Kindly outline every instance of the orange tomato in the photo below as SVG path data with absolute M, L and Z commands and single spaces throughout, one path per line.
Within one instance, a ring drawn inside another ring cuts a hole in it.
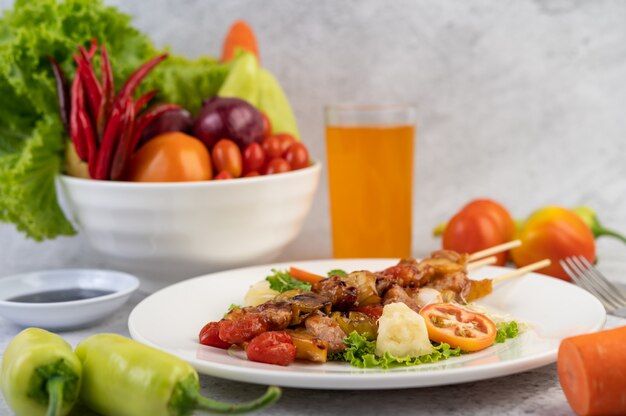
M 555 206 L 548 206 L 533 213 L 528 219 L 517 236 L 522 242 L 521 246 L 511 251 L 513 262 L 520 267 L 548 258 L 552 263 L 547 267 L 538 271 L 565 280 L 570 280 L 558 261 L 568 256 L 581 255 L 592 263 L 595 261 L 595 244 L 594 237 L 590 229 L 578 215 L 569 209 Z
M 497 331 L 495 323 L 485 315 L 473 312 L 461 307 L 448 303 L 435 303 L 427 305 L 418 312 L 425 320 L 429 338 L 434 341 L 447 343 L 453 348 L 459 347 L 462 351 L 472 352 L 484 349 L 492 345 L 496 339 Z
M 464 253 L 472 253 L 513 240 L 515 232 L 515 223 L 507 209 L 495 201 L 487 199 L 477 199 L 467 204 L 448 222 L 442 236 L 442 248 Z M 497 265 L 507 264 L 508 252 L 497 254 Z
M 242 155 L 240 149 L 233 141 L 226 139 L 220 139 L 214 146 L 211 152 L 213 165 L 218 172 L 225 171 L 235 178 L 241 176 L 242 172 Z
M 168 132 L 151 139 L 142 146 L 132 157 L 125 178 L 130 181 L 147 182 L 167 182 L 208 180 L 212 178 L 212 168 L 208 150 L 200 140 L 180 132 Z

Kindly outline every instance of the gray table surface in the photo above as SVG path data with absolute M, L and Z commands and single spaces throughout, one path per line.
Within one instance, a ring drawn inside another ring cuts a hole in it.
M 371 391 L 326 391 L 285 388 L 281 400 L 274 406 L 258 413 L 265 415 L 373 415 L 392 414 L 501 415 L 531 414 L 556 416 L 573 414 L 568 405 L 559 384 L 556 372 L 556 365 L 552 364 L 532 371 L 484 381 L 448 386 L 427 388 Z M 235 402 L 249 400 L 263 393 L 265 387 L 204 376 L 200 376 L 201 392 L 214 399 Z M 143 293 L 136 293 L 125 306 L 107 319 L 92 327 L 60 334 L 74 346 L 93 333 L 113 332 L 128 336 L 127 319 L 132 308 L 147 295 Z M 19 332 L 20 328 L 0 318 L 0 351 L 4 351 L 11 338 Z M 626 320 L 608 316 L 607 327 L 626 325 Z M 12 414 L 3 398 L 0 397 L 0 415 Z

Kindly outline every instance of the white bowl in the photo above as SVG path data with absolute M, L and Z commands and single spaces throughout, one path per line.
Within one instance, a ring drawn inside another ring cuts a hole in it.
M 89 180 L 60 175 L 59 180 L 60 194 L 65 196 L 65 208 L 96 251 L 103 255 L 116 267 L 139 275 L 143 289 L 153 290 L 198 274 L 270 261 L 276 258 L 288 243 L 296 238 L 310 209 L 318 185 L 321 168 L 320 162 L 309 167 L 282 174 L 218 181 L 163 183 L 141 183 Z
M 59 270 L 40 271 L 0 278 L 0 315 L 17 324 L 25 327 L 32 326 L 55 330 L 79 327 L 93 323 L 110 315 L 126 302 L 129 297 L 139 286 L 138 278 L 126 273 L 103 270 L 81 269 L 62 269 Z M 43 292 L 78 288 L 104 290 L 112 293 L 105 295 L 81 300 L 47 303 L 31 303 L 10 301 L 6 300 L 20 296 Z

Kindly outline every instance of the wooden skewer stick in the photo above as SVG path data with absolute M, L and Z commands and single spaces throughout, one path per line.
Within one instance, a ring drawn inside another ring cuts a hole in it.
M 549 266 L 551 263 L 550 259 L 545 259 L 538 262 L 530 264 L 526 266 L 513 270 L 512 271 L 492 279 L 493 284 L 500 283 L 506 280 L 523 275 L 536 270 Z
M 467 264 L 466 269 L 468 271 L 474 270 L 487 265 L 495 264 L 497 261 L 497 257 L 495 256 L 490 256 Z
M 513 240 L 508 242 L 479 251 L 469 255 L 468 260 L 471 261 L 476 260 L 502 252 L 513 248 L 518 247 L 522 244 L 520 240 Z

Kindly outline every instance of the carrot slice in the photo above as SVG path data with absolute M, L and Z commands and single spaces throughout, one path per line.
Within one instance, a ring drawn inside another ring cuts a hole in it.
M 562 388 L 571 407 L 578 415 L 611 415 L 626 414 L 626 367 L 626 326 L 609 330 L 568 338 L 561 342 L 558 354 L 557 370 Z
M 242 20 L 236 20 L 231 26 L 224 41 L 223 47 L 222 60 L 223 62 L 227 62 L 233 59 L 238 49 L 242 49 L 252 53 L 256 56 L 258 61 L 260 62 L 260 58 L 256 38 L 252 29 L 248 24 L 248 23 Z
M 290 275 L 299 280 L 305 282 L 309 283 L 314 284 L 320 281 L 326 277 L 319 275 L 300 269 L 296 268 L 292 266 L 289 270 Z

